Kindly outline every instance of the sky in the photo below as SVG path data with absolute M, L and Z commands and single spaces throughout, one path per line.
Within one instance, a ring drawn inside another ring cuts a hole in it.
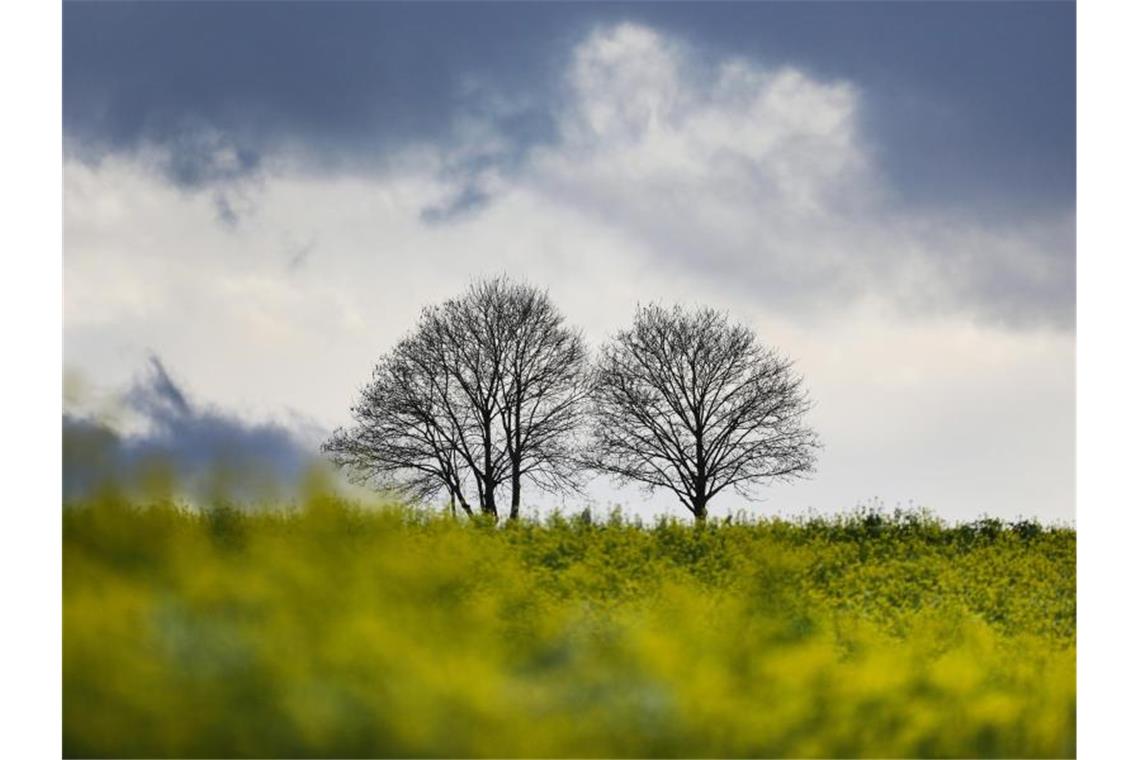
M 246 446 L 290 469 L 332 429 L 349 421 L 348 408 L 377 358 L 413 326 L 420 308 L 459 293 L 472 278 L 506 273 L 543 287 L 595 347 L 629 322 L 639 302 L 701 304 L 723 309 L 794 360 L 815 403 L 809 418 L 825 444 L 813 479 L 764 489 L 758 504 L 722 496 L 710 506 L 714 516 L 745 507 L 766 514 L 832 513 L 864 504 L 928 508 L 952 521 L 990 515 L 1070 522 L 1074 514 L 1075 23 L 1072 3 L 616 4 L 64 3 L 64 343 L 66 424 L 112 424 L 138 448 L 159 443 L 186 459 Z M 638 514 L 684 514 L 669 496 L 616 488 L 601 479 L 566 505 L 619 503 Z M 562 503 L 536 494 L 536 507 Z

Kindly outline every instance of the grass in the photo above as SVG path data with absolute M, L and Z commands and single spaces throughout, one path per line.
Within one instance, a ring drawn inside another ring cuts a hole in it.
M 399 508 L 367 509 L 316 494 L 294 510 L 250 514 L 224 508 L 197 513 L 167 505 L 138 507 L 114 496 L 70 506 L 64 512 L 64 753 L 69 756 L 473 756 L 1071 757 L 1075 755 L 1075 534 L 1071 529 L 989 521 L 950 527 L 924 515 L 863 513 L 830 519 L 693 526 L 665 520 L 648 527 L 619 518 L 557 517 L 500 528 L 457 522 L 440 514 Z

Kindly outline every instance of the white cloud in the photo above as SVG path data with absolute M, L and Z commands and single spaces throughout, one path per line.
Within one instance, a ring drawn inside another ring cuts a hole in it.
M 1068 323 L 1072 317 L 1073 219 L 1019 219 L 1002 228 L 973 220 L 899 211 L 862 135 L 859 91 L 849 82 L 821 82 L 792 67 L 769 69 L 738 60 L 703 65 L 695 54 L 645 28 L 625 25 L 597 31 L 577 49 L 568 77 L 570 95 L 559 119 L 561 139 L 554 147 L 536 149 L 519 181 L 535 191 L 627 231 L 685 274 L 727 282 L 782 309 L 814 312 L 845 308 L 858 299 L 884 299 L 905 311 L 968 313 L 991 321 Z
M 738 60 L 724 63 L 707 73 L 687 64 L 686 52 L 646 28 L 625 25 L 595 33 L 578 48 L 568 81 L 573 95 L 561 117 L 562 144 L 539 155 L 540 174 L 551 173 L 567 183 L 610 191 L 609 196 L 630 196 L 631 181 L 653 193 L 700 195 L 721 204 L 748 205 L 765 200 L 778 200 L 783 209 L 806 215 L 818 214 L 846 183 L 856 181 L 867 169 L 858 141 L 856 125 L 857 95 L 850 83 L 820 83 L 791 68 L 767 71 Z
M 506 271 L 544 286 L 595 342 L 626 323 L 638 300 L 703 302 L 729 309 L 797 359 L 819 404 L 813 417 L 827 445 L 816 481 L 774 491 L 765 509 L 841 509 L 873 496 L 928 504 L 951 516 L 1035 514 L 1052 518 L 1072 516 L 1073 340 L 1061 317 L 1071 305 L 1070 218 L 1029 223 L 1012 231 L 974 221 L 899 211 L 860 134 L 860 94 L 850 82 L 822 82 L 792 68 L 766 69 L 744 61 L 708 62 L 648 29 L 626 25 L 600 30 L 581 44 L 569 64 L 557 143 L 534 149 L 509 170 L 493 162 L 458 181 L 448 167 L 503 151 L 504 136 L 476 121 L 460 130 L 471 138 L 457 148 L 421 147 L 380 176 L 315 176 L 292 169 L 287 156 L 268 165 L 251 185 L 228 179 L 223 190 L 244 203 L 237 225 L 219 223 L 215 195 L 178 189 L 153 170 L 154 160 L 112 156 L 95 166 L 68 160 L 65 169 L 65 360 L 102 384 L 124 384 L 154 350 L 197 397 L 260 419 L 299 410 L 327 427 L 338 424 L 376 357 L 413 324 L 420 307 L 453 294 L 473 276 Z M 423 210 L 446 207 L 470 181 L 493 198 L 474 212 L 427 225 Z

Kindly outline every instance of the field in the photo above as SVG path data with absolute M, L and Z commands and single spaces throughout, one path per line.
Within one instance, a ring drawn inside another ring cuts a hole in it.
M 925 515 L 864 512 L 828 519 L 715 522 L 699 527 L 667 520 L 646 527 L 612 516 L 557 517 L 496 528 L 419 510 L 358 506 L 315 494 L 293 510 L 250 513 L 223 508 L 198 513 L 167 505 L 136 507 L 113 496 L 67 507 L 64 513 L 64 753 L 69 756 L 477 756 L 1071 757 L 1075 755 L 1075 533 L 1071 529 L 989 521 L 949 527 Z

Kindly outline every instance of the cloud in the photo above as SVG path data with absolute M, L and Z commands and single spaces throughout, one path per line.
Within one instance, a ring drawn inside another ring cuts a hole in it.
M 557 105 L 562 61 L 588 28 L 629 21 L 692 41 L 706 56 L 793 64 L 818 79 L 841 77 L 864 85 L 876 149 L 907 203 L 959 206 L 1000 216 L 1012 209 L 1072 208 L 1075 191 L 1075 12 L 1071 3 L 965 3 L 869 8 L 844 4 L 544 3 L 524 6 L 487 4 L 75 3 L 63 8 L 64 117 L 72 156 L 132 152 L 147 144 L 172 144 L 188 156 L 187 131 L 213 130 L 234 147 L 260 160 L 288 147 L 303 150 L 310 168 L 355 172 L 375 170 L 392 154 L 415 142 L 449 143 L 461 115 L 496 113 L 496 124 L 517 143 L 532 145 L 552 135 L 551 105 Z M 190 170 L 176 175 L 190 180 L 210 173 Z
M 182 498 L 197 499 L 221 494 L 239 500 L 282 494 L 280 488 L 295 488 L 316 461 L 312 430 L 306 435 L 293 427 L 273 422 L 248 422 L 232 414 L 192 403 L 157 356 L 150 356 L 146 373 L 113 400 L 113 413 L 93 414 L 90 410 L 65 412 L 63 419 L 64 458 L 63 475 L 65 500 L 81 498 L 110 482 L 129 487 L 137 485 L 155 471 L 167 472 Z
M 847 81 L 820 81 L 793 67 L 766 68 L 738 59 L 703 63 L 693 52 L 647 28 L 626 24 L 597 31 L 577 48 L 568 75 L 569 96 L 559 118 L 561 140 L 556 145 L 534 148 L 519 181 L 532 190 L 628 232 L 687 275 L 716 278 L 781 308 L 803 311 L 836 310 L 861 297 L 886 298 L 906 314 L 959 312 L 1011 325 L 1072 326 L 1074 299 L 1073 217 L 1019 218 L 1001 226 L 969 218 L 900 209 L 863 135 L 862 100 L 858 87 Z
M 542 89 L 540 67 L 502 60 L 486 47 L 495 24 L 475 9 L 422 9 L 360 5 L 242 4 L 225 6 L 144 5 L 70 6 L 64 10 L 64 124 L 68 157 L 94 165 L 110 155 L 127 155 L 148 163 L 168 181 L 186 190 L 205 190 L 257 176 L 285 152 L 294 166 L 309 172 L 369 173 L 384 169 L 394 154 L 423 142 L 450 142 L 457 127 L 453 112 L 456 106 L 478 114 L 492 106 L 501 129 L 509 130 L 515 139 L 538 140 L 544 128 L 541 115 L 516 96 L 487 99 L 470 83 L 486 72 L 510 90 Z M 550 49 L 549 43 L 521 36 L 511 47 L 514 54 L 530 60 Z M 475 17 L 456 24 L 458 15 Z
M 820 79 L 797 67 L 762 65 L 740 57 L 719 57 L 641 25 L 625 23 L 597 28 L 570 51 L 554 96 L 542 102 L 512 95 L 472 76 L 461 89 L 476 105 L 450 116 L 445 134 L 407 144 L 361 175 L 356 169 L 324 177 L 359 176 L 382 188 L 412 180 L 432 189 L 415 213 L 424 225 L 479 224 L 491 203 L 520 194 L 576 213 L 591 224 L 620 231 L 681 277 L 714 281 L 787 311 L 810 316 L 869 299 L 887 301 L 903 315 L 957 314 L 1014 327 L 1072 328 L 1075 306 L 1075 219 L 1071 211 L 1025 212 L 996 221 L 981 214 L 913 208 L 889 181 L 867 126 L 866 94 L 852 81 Z M 205 122 L 184 116 L 163 140 L 143 140 L 130 158 L 184 189 L 211 188 L 217 222 L 231 231 L 256 216 L 266 194 L 263 185 L 286 177 L 319 179 L 305 169 L 315 144 L 263 141 L 256 154 L 238 147 L 234 137 Z M 513 121 L 545 108 L 550 130 L 541 141 L 520 135 Z

